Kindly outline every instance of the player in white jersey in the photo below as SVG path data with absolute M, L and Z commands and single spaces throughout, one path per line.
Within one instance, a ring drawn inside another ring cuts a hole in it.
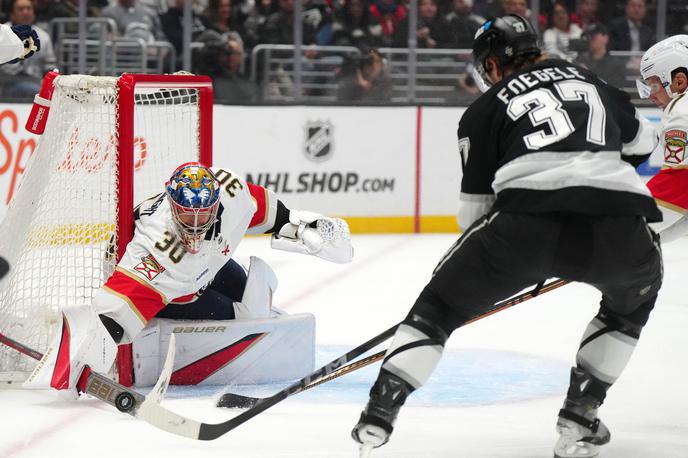
M 63 309 L 62 332 L 58 334 L 42 360 L 26 382 L 28 388 L 74 389 L 85 364 L 97 372 L 108 372 L 114 360 L 118 343 L 131 342 L 154 316 L 190 319 L 268 318 L 271 314 L 270 303 L 277 281 L 273 272 L 266 263 L 253 257 L 248 274 L 231 258 L 245 233 L 273 233 L 271 247 L 313 255 L 338 263 L 349 262 L 353 256 L 348 227 L 345 221 L 312 213 L 290 210 L 269 190 L 249 183 L 228 169 L 205 167 L 198 163 L 186 163 L 177 168 L 167 183 L 165 192 L 141 203 L 135 210 L 135 233 L 124 254 L 110 277 L 96 294 L 90 306 Z
M 30 57 L 40 50 L 40 41 L 36 32 L 30 25 L 21 25 L 9 26 L 4 24 L 0 24 L 0 64 L 7 63 L 15 63 Z
M 661 126 L 659 146 L 664 157 L 664 163 L 661 170 L 647 184 L 664 216 L 664 221 L 656 227 L 663 243 L 669 242 L 683 236 L 688 230 L 688 155 L 686 155 L 686 146 L 688 131 L 688 97 L 685 92 L 688 87 L 688 35 L 675 35 L 659 42 L 646 51 L 641 61 L 640 70 L 643 80 L 638 82 L 638 90 L 641 97 L 648 98 L 657 106 L 664 109 Z

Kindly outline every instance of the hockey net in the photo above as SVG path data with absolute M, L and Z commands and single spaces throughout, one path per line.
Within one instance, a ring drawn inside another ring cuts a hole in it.
M 0 332 L 38 351 L 45 351 L 53 328 L 59 321 L 59 308 L 70 305 L 90 304 L 92 297 L 112 272 L 133 233 L 133 209 L 138 202 L 163 191 L 165 181 L 180 163 L 197 159 L 211 166 L 212 122 L 212 88 L 209 78 L 186 75 L 124 75 L 118 78 L 71 75 L 56 77 L 47 124 L 36 149 L 30 159 L 20 185 L 0 225 L 0 254 L 10 262 L 11 271 L 0 285 Z M 0 344 L 0 382 L 11 383 L 25 380 L 38 362 Z

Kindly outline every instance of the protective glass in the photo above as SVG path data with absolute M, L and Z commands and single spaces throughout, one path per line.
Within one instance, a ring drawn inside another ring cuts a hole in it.
M 470 71 L 478 87 L 481 91 L 483 93 L 487 92 L 492 86 L 488 79 L 483 63 L 475 62 Z
M 636 86 L 639 96 L 644 99 L 649 98 L 650 95 L 658 92 L 662 88 L 666 88 L 668 85 L 668 83 L 648 83 L 644 80 L 636 79 Z

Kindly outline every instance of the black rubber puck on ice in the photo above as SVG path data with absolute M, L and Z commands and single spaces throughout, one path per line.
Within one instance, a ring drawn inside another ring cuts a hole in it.
M 0 279 L 6 275 L 10 268 L 9 264 L 4 258 L 0 257 Z
M 135 403 L 135 399 L 131 394 L 126 392 L 123 392 L 116 396 L 115 401 L 116 408 L 120 411 L 125 413 L 130 411 L 134 407 Z

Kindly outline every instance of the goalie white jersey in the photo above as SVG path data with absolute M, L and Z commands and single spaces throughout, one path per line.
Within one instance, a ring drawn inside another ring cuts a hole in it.
M 195 301 L 199 292 L 212 282 L 216 274 L 229 260 L 246 233 L 263 233 L 272 228 L 275 223 L 277 199 L 273 193 L 259 186 L 248 184 L 240 177 L 227 169 L 212 168 L 221 186 L 220 203 L 215 223 L 207 233 L 198 253 L 189 253 L 173 228 L 171 210 L 166 194 L 162 193 L 141 203 L 135 210 L 135 233 L 115 271 L 95 296 L 94 303 L 97 313 L 110 316 L 123 326 L 125 332 L 124 341 L 130 341 L 156 313 L 169 303 L 189 303 Z

